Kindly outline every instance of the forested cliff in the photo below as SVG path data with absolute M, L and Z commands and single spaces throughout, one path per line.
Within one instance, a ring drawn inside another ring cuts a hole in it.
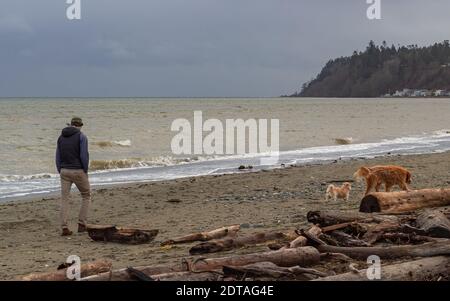
M 299 97 L 377 97 L 406 88 L 413 89 L 425 89 L 432 90 L 443 89 L 450 90 L 450 49 L 449 40 L 426 47 L 420 47 L 416 45 L 402 46 L 388 46 L 384 41 L 382 45 L 376 45 L 372 40 L 363 52 L 354 52 L 352 56 L 342 57 L 329 61 L 315 79 L 302 85 L 301 90 L 290 96 Z

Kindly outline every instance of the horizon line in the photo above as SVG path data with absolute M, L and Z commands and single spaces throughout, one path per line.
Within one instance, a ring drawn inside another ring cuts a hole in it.
M 284 95 L 280 95 L 278 96 L 0 96 L 0 99 L 11 98 L 276 98 L 285 97 Z

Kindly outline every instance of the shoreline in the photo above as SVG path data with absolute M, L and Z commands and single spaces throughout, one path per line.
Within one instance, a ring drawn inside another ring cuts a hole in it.
M 272 166 L 268 168 L 263 168 L 255 170 L 251 169 L 239 170 L 238 166 L 236 166 L 236 171 L 223 173 L 204 175 L 188 176 L 174 179 L 160 180 L 142 180 L 133 182 L 105 184 L 91 185 L 91 190 L 94 194 L 98 190 L 109 189 L 119 189 L 121 188 L 138 186 L 144 184 L 159 183 L 187 179 L 192 179 L 206 177 L 214 177 L 219 176 L 251 173 L 266 172 L 280 169 L 296 167 L 304 167 L 333 164 L 339 161 L 345 162 L 354 161 L 369 160 L 382 157 L 395 156 L 411 156 L 406 154 L 404 155 L 392 155 L 378 156 L 374 158 L 347 158 L 336 160 L 327 160 L 295 165 L 294 163 L 289 166 Z M 18 203 L 40 201 L 46 201 L 50 199 L 54 199 L 59 198 L 60 194 L 59 190 L 56 191 L 39 193 L 20 196 L 8 197 L 0 200 L 0 206 L 9 204 L 10 203 Z M 72 187 L 72 194 L 76 194 L 78 191 L 74 185 Z
M 188 249 L 192 244 L 174 246 L 169 248 L 160 247 L 162 241 L 187 234 L 239 223 L 243 234 L 266 230 L 298 227 L 306 223 L 306 213 L 311 210 L 329 209 L 346 210 L 357 210 L 364 188 L 362 184 L 354 183 L 349 202 L 324 200 L 325 191 L 328 184 L 351 180 L 353 172 L 362 165 L 389 164 L 401 165 L 411 170 L 413 176 L 412 189 L 448 187 L 450 183 L 450 152 L 432 154 L 412 155 L 394 155 L 369 159 L 340 160 L 333 163 L 310 164 L 266 170 L 218 175 L 209 175 L 162 181 L 126 184 L 93 190 L 93 202 L 89 215 L 89 222 L 95 224 L 111 224 L 161 230 L 153 243 L 135 246 L 94 242 L 85 234 L 76 233 L 70 237 L 61 237 L 58 221 L 59 209 L 59 196 L 23 199 L 0 204 L 0 233 L 3 242 L 0 246 L 0 280 L 9 280 L 28 273 L 52 271 L 69 256 L 75 254 L 81 257 L 82 262 L 104 259 L 112 261 L 114 269 L 132 266 L 177 262 L 185 257 L 189 257 Z M 78 194 L 73 194 L 70 204 L 70 227 L 74 230 L 80 202 Z M 264 245 L 249 249 L 242 249 L 214 254 L 211 256 L 221 256 L 225 254 L 248 253 L 254 252 L 255 248 L 266 249 Z
M 163 182 L 206 177 L 213 177 L 227 175 L 231 175 L 251 173 L 267 172 L 280 169 L 302 167 L 308 167 L 334 164 L 339 162 L 368 161 L 382 158 L 399 157 L 417 156 L 438 154 L 445 153 L 450 151 L 444 151 L 440 152 L 411 154 L 389 154 L 376 156 L 369 158 L 359 157 L 334 159 L 304 163 L 305 164 L 292 164 L 272 166 L 267 168 L 239 170 L 238 166 L 236 167 L 236 171 L 214 174 L 190 176 L 187 176 L 174 179 L 160 180 L 143 180 L 121 183 L 111 183 L 91 185 L 91 189 L 93 193 L 98 190 L 120 189 L 121 188 L 139 186 L 143 184 L 159 183 Z M 60 197 L 60 190 L 39 193 L 22 196 L 7 197 L 3 199 L 0 199 L 0 206 L 11 203 L 16 203 L 39 201 L 46 201 L 50 199 L 55 199 Z M 73 184 L 71 193 L 76 195 L 78 191 Z M 353 181 L 351 178 L 349 181 Z

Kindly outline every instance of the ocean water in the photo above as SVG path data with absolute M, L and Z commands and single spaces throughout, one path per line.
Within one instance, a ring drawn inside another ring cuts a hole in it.
M 34 194 L 38 195 L 58 191 L 59 179 L 55 171 L 54 158 L 56 142 L 61 130 L 73 115 L 82 117 L 85 125 L 82 130 L 89 137 L 91 161 L 90 172 L 91 183 L 95 186 L 144 181 L 151 181 L 209 174 L 236 172 L 239 165 L 253 165 L 253 170 L 278 167 L 282 164 L 301 164 L 357 157 L 371 157 L 389 154 L 407 154 L 440 152 L 450 150 L 450 99 L 322 99 L 278 98 L 224 99 L 167 99 L 147 98 L 109 99 L 102 98 L 84 99 L 0 99 L 0 201 Z M 183 118 L 193 121 L 194 110 L 203 112 L 203 119 L 215 118 L 225 122 L 226 119 L 280 119 L 280 146 L 279 161 L 272 164 L 261 164 L 262 154 L 231 155 L 225 156 L 189 155 L 174 155 L 171 150 L 171 140 L 177 133 L 170 130 L 174 119 Z M 352 145 L 338 145 L 334 139 L 352 137 Z

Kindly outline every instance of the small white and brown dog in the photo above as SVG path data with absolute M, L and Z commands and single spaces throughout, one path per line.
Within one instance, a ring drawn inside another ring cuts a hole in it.
M 351 184 L 348 182 L 344 182 L 342 186 L 338 187 L 332 184 L 329 185 L 326 191 L 326 200 L 328 201 L 331 196 L 336 202 L 338 198 L 341 199 L 345 199 L 347 202 L 349 199 L 351 188 Z

